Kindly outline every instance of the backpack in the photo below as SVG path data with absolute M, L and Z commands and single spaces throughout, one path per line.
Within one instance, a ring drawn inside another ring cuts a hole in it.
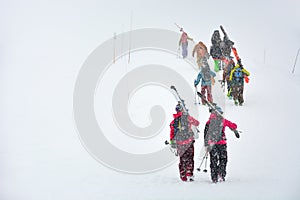
M 237 82 L 241 82 L 243 79 L 243 73 L 241 67 L 237 67 L 239 68 L 236 68 L 233 74 L 233 79 Z
M 188 139 L 193 136 L 193 132 L 190 132 L 189 129 L 188 125 L 189 125 L 188 119 L 188 115 L 184 114 L 181 114 L 183 115 L 179 117 L 174 119 L 173 128 L 174 126 L 174 140 L 177 141 L 183 141 Z
M 220 34 L 218 30 L 215 30 L 211 38 L 211 41 L 213 45 L 219 45 L 221 41 Z
M 210 48 L 210 54 L 212 57 L 212 58 L 216 59 L 220 59 L 222 56 L 222 52 L 219 46 L 215 45 L 212 45 Z
M 205 63 L 205 60 L 201 69 L 201 71 L 202 79 L 206 82 L 211 81 L 211 75 L 209 65 L 207 64 L 207 60 Z
M 222 138 L 223 121 L 223 117 L 216 114 L 216 117 L 210 119 L 210 123 L 206 125 L 208 126 L 206 128 L 205 126 L 206 135 L 204 132 L 205 138 L 204 140 L 206 144 L 209 140 L 213 142 L 218 142 L 223 139 Z

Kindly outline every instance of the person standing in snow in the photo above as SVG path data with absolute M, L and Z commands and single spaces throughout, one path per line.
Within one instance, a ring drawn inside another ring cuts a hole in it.
M 179 156 L 180 157 L 179 168 L 180 177 L 182 181 L 193 181 L 194 161 L 194 140 L 195 142 L 194 134 L 192 130 L 192 126 L 199 126 L 199 121 L 198 121 L 183 111 L 182 105 L 178 102 L 175 109 L 177 114 L 173 114 L 174 120 L 170 124 L 170 143 L 172 148 L 176 148 Z
M 235 105 L 240 105 L 242 106 L 244 102 L 243 92 L 244 90 L 244 79 L 245 79 L 247 83 L 249 81 L 248 76 L 250 76 L 250 73 L 245 69 L 241 63 L 241 61 L 239 58 L 238 63 L 232 70 L 231 70 L 229 78 L 231 90 L 231 94 L 232 94 Z
M 197 87 L 197 86 L 201 80 L 201 93 L 206 99 L 206 95 L 205 95 L 207 92 L 207 101 L 211 102 L 211 103 L 213 102 L 212 91 L 212 86 L 214 83 L 214 77 L 217 75 L 212 71 L 211 71 L 206 58 L 203 59 L 203 64 L 198 74 L 197 78 L 194 82 L 194 86 Z M 205 105 L 205 101 L 202 99 L 201 98 L 202 104 L 203 105 Z
M 223 113 L 221 107 L 215 106 L 217 111 L 210 109 L 210 116 L 205 126 L 204 133 L 204 138 L 205 146 L 209 152 L 210 156 L 211 179 L 213 183 L 217 183 L 219 181 L 225 181 L 227 161 L 228 160 L 227 151 L 227 145 L 225 132 L 225 128 L 228 127 L 235 130 L 237 129 L 237 125 L 226 119 L 221 116 Z M 240 137 L 237 134 L 236 137 Z
M 182 50 L 182 54 L 183 58 L 186 58 L 188 54 L 188 40 L 194 41 L 193 40 L 193 39 L 189 37 L 185 31 L 183 31 L 183 28 L 180 28 L 180 32 L 182 32 L 181 38 L 180 38 L 179 42 L 179 46 L 181 46 Z
M 203 42 L 199 41 L 199 43 L 195 45 L 192 53 L 193 58 L 196 51 L 197 55 L 197 63 L 199 68 L 200 70 L 200 68 L 203 64 L 203 60 L 204 58 L 208 59 L 209 57 L 209 56 L 206 45 Z

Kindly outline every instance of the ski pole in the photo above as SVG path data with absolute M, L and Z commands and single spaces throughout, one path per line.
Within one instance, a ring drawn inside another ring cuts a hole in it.
M 195 96 L 194 103 L 196 106 L 197 102 L 197 95 L 198 97 L 197 92 L 197 87 L 195 87 Z M 199 98 L 198 101 L 199 103 Z
M 205 174 L 207 171 L 207 164 L 208 154 L 206 154 L 205 161 L 205 169 L 203 171 Z
M 195 104 L 197 104 L 197 96 L 198 98 L 198 104 L 201 104 L 200 101 L 201 98 L 197 95 L 197 91 L 198 93 L 197 88 L 195 85 Z
M 195 88 L 195 90 L 194 102 L 195 106 L 197 104 L 196 99 L 197 98 L 196 95 L 197 97 L 197 92 Z
M 178 154 L 177 150 L 172 148 L 173 147 L 170 147 L 170 151 L 176 156 L 178 156 Z M 170 144 L 166 139 L 164 143 L 166 144 L 164 145 L 170 145 Z
M 208 152 L 206 149 L 206 152 L 202 159 L 202 160 L 198 168 L 197 167 L 197 171 L 201 172 L 201 167 L 203 163 L 205 158 L 207 157 Z M 205 166 L 205 168 L 206 168 L 206 167 Z
M 180 46 L 179 44 L 177 51 L 177 58 L 180 59 Z

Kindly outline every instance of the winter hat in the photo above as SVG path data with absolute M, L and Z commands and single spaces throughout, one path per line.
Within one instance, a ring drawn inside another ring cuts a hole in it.
M 178 103 L 175 108 L 176 112 L 181 112 L 183 109 L 180 103 Z

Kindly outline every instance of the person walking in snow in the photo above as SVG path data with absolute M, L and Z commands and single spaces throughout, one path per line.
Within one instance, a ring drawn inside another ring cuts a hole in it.
M 211 45 L 210 50 L 210 54 L 212 57 L 214 61 L 214 71 L 216 72 L 220 71 L 221 67 L 221 61 L 223 58 L 222 52 L 221 49 L 221 44 L 222 40 L 221 40 L 219 31 L 217 30 L 215 30 L 211 38 L 212 47 Z
M 170 143 L 172 148 L 176 148 L 179 156 L 180 157 L 179 168 L 180 177 L 182 181 L 193 181 L 194 161 L 194 140 L 195 142 L 194 134 L 192 130 L 192 126 L 199 126 L 199 121 L 198 121 L 183 111 L 182 105 L 178 102 L 175 109 L 177 114 L 173 114 L 174 120 L 170 124 Z
M 182 50 L 182 54 L 183 58 L 186 58 L 188 54 L 188 40 L 193 41 L 193 39 L 189 37 L 185 31 L 183 31 L 183 28 L 180 28 L 180 32 L 182 32 L 182 34 L 179 41 L 179 46 L 181 46 Z
M 209 57 L 209 56 L 206 45 L 203 42 L 199 41 L 199 43 L 195 45 L 193 50 L 192 55 L 194 58 L 194 54 L 197 53 L 197 63 L 199 68 L 200 70 L 200 68 L 203 64 L 203 60 L 204 58 L 208 59 Z
M 211 103 L 213 102 L 212 91 L 212 86 L 214 83 L 214 77 L 217 75 L 212 71 L 211 71 L 206 58 L 203 59 L 203 64 L 198 74 L 197 78 L 194 82 L 194 86 L 197 87 L 197 86 L 201 80 L 201 93 L 206 99 L 206 95 L 204 94 L 207 94 L 207 101 L 211 102 Z M 202 99 L 201 98 L 202 104 L 203 105 L 205 105 L 205 101 Z
M 232 97 L 230 83 L 230 79 L 229 81 L 230 74 L 232 70 L 235 66 L 235 64 L 233 60 L 233 57 L 229 56 L 230 60 L 228 61 L 224 67 L 223 74 L 222 83 L 221 81 L 222 87 L 225 87 L 225 81 L 227 85 L 227 95 L 229 99 L 232 99 Z
M 219 106 L 215 106 L 217 111 L 210 109 L 210 116 L 205 126 L 204 133 L 204 138 L 205 146 L 210 155 L 210 163 L 211 175 L 211 179 L 213 183 L 217 183 L 219 181 L 225 181 L 226 173 L 227 159 L 228 161 L 227 150 L 227 144 L 225 132 L 225 128 L 228 127 L 231 129 L 236 130 L 238 125 L 222 117 L 220 114 L 223 114 L 222 110 Z M 238 132 L 235 137 L 239 137 Z
M 243 105 L 244 101 L 243 93 L 244 91 L 244 81 L 245 79 L 247 83 L 249 81 L 248 76 L 250 76 L 250 73 L 245 69 L 241 63 L 241 61 L 239 58 L 238 63 L 231 71 L 229 76 L 231 95 L 233 96 L 234 104 L 237 105 Z

